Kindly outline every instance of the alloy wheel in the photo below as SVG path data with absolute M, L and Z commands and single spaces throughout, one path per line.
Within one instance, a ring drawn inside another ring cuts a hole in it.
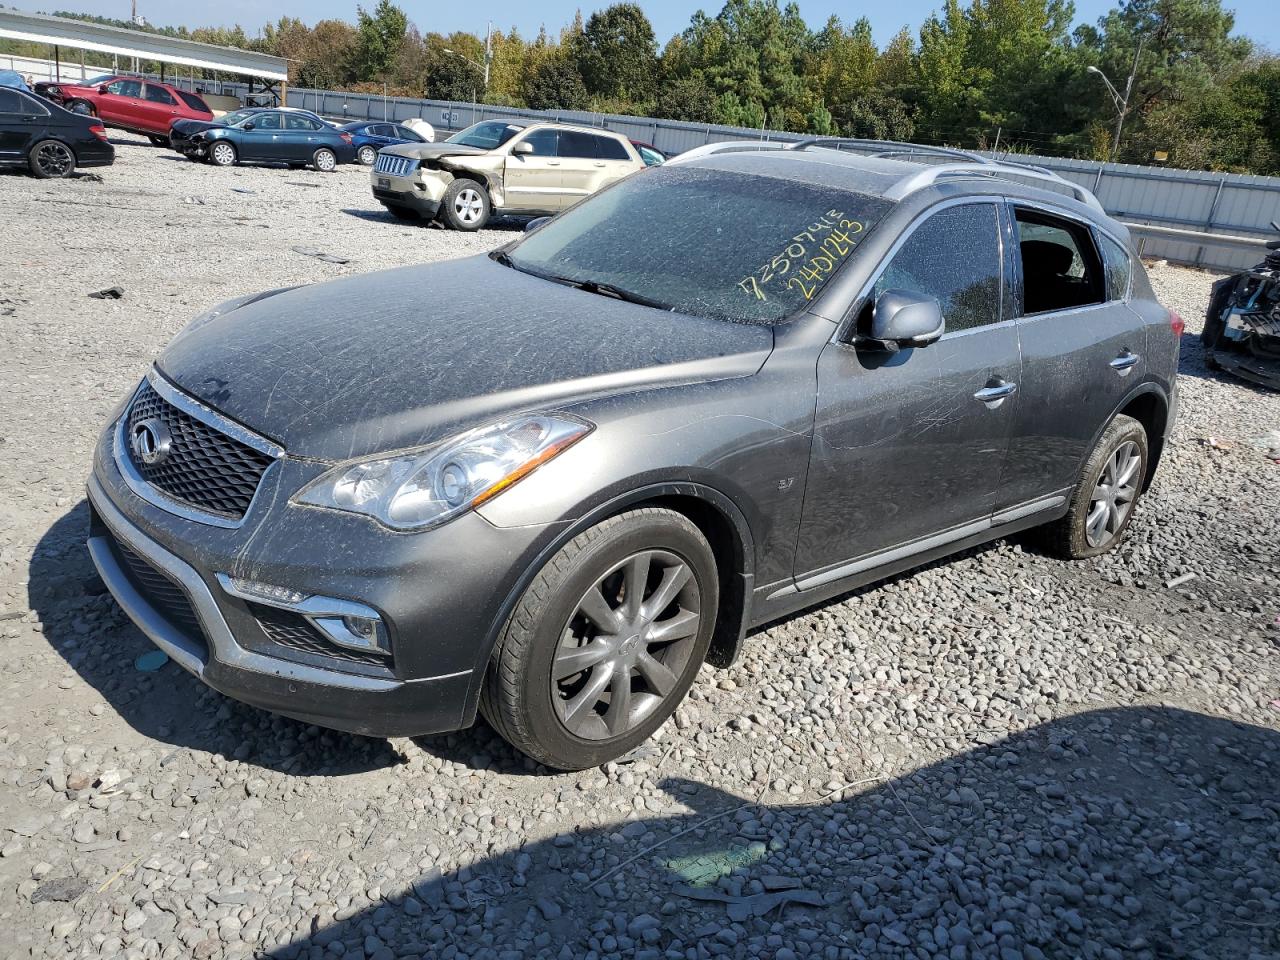
M 232 165 L 235 160 L 235 149 L 228 144 L 223 143 L 219 143 L 214 145 L 211 151 L 211 157 L 216 164 L 226 166 Z
M 88 103 L 81 101 L 72 104 L 71 110 L 78 115 L 87 116 L 93 115 L 92 107 Z
M 550 679 L 552 700 L 561 723 L 569 733 L 588 741 L 618 738 L 642 723 L 676 690 L 696 643 L 700 622 L 700 591 L 691 567 L 684 559 L 667 550 L 645 550 L 628 557 L 599 578 L 581 599 L 563 630 L 552 662 Z
M 1142 458 L 1138 445 L 1130 440 L 1121 444 L 1108 458 L 1091 495 L 1089 512 L 1085 520 L 1086 539 L 1090 547 L 1100 547 L 1116 537 L 1131 512 L 1137 496 Z
M 315 158 L 315 162 L 318 169 L 324 172 L 328 172 L 336 169 L 336 156 L 327 150 L 323 150 L 318 152 Z
M 47 177 L 65 177 L 74 167 L 74 156 L 68 147 L 60 143 L 52 141 L 40 145 L 36 153 L 35 161 L 41 172 Z
M 479 193 L 475 189 L 467 188 L 459 192 L 454 201 L 454 210 L 459 219 L 466 223 L 475 222 L 480 216 L 483 210 L 483 201 Z
M 359 152 L 359 157 L 360 163 L 367 166 L 371 166 L 375 163 L 377 154 L 375 150 L 369 146 L 363 146 Z

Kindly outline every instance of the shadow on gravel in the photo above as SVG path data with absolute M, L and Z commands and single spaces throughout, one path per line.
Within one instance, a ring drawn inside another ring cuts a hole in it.
M 1046 723 L 891 780 L 878 780 L 811 805 L 758 805 L 703 784 L 670 778 L 659 785 L 692 812 L 551 836 L 445 874 L 419 858 L 423 876 L 376 902 L 363 901 L 310 918 L 310 934 L 262 954 L 280 960 L 354 955 L 380 959 L 413 957 L 727 956 L 869 958 L 1125 958 L 1263 958 L 1280 952 L 1280 807 L 1275 788 L 1280 761 L 1280 733 L 1168 707 L 1091 711 Z M 795 885 L 810 905 L 785 904 L 767 894 Z M 425 835 L 400 837 L 400 847 L 449 840 Z
M 36 546 L 29 570 L 28 600 L 41 622 L 45 639 L 130 726 L 146 737 L 178 747 L 218 754 L 299 776 L 316 775 L 342 776 L 391 766 L 403 761 L 388 741 L 315 728 L 243 705 L 212 690 L 170 662 L 154 673 L 139 672 L 133 663 L 140 654 L 156 649 L 119 608 L 99 578 L 85 546 L 88 529 L 88 503 L 83 500 L 51 526 Z

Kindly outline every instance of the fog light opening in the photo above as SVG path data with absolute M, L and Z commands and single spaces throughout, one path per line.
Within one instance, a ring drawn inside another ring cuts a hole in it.
M 315 617 L 312 622 L 334 643 L 347 648 L 377 654 L 390 654 L 390 649 L 387 631 L 384 623 L 376 617 L 347 614 L 347 615 L 327 617 Z

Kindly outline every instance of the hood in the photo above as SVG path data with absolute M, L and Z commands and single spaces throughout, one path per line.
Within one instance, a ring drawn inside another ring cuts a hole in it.
M 385 148 L 380 152 L 423 160 L 454 156 L 473 156 L 490 154 L 494 150 L 458 144 L 442 142 L 432 143 L 413 143 L 401 144 Z
M 186 118 L 177 120 L 172 123 L 171 128 L 187 135 L 218 127 L 225 127 L 226 123 L 220 119 L 204 120 Z
M 156 361 L 160 372 L 190 394 L 284 447 L 292 455 L 335 461 L 430 443 L 515 410 L 563 408 L 579 400 L 651 387 L 751 375 L 761 367 L 773 345 L 772 329 L 665 312 L 600 296 L 527 275 L 482 256 L 368 274 L 290 290 L 246 304 L 177 337 Z

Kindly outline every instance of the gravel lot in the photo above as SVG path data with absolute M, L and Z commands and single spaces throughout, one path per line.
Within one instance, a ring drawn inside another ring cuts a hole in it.
M 151 647 L 105 594 L 86 555 L 83 485 L 96 432 L 164 343 L 197 311 L 238 293 L 480 251 L 511 235 L 499 229 L 469 236 L 397 223 L 372 202 L 365 170 L 211 169 L 122 137 L 116 166 L 67 183 L 0 175 L 0 641 L 0 954 L 16 957 L 665 957 L 1224 958 L 1280 957 L 1280 466 L 1247 441 L 1280 428 L 1280 397 L 1210 375 L 1192 333 L 1184 341 L 1179 433 L 1120 553 L 1071 565 L 1038 553 L 1033 540 L 998 542 L 760 631 L 734 670 L 705 673 L 674 721 L 632 762 L 566 776 L 535 769 L 482 726 L 463 734 L 387 742 L 331 733 L 244 707 L 206 689 L 173 665 L 145 674 L 133 662 Z M 1212 276 L 1158 264 L 1151 273 L 1161 297 L 1198 330 Z M 342 266 L 292 252 L 297 245 L 351 258 Z M 123 300 L 92 300 L 87 293 L 119 284 Z

